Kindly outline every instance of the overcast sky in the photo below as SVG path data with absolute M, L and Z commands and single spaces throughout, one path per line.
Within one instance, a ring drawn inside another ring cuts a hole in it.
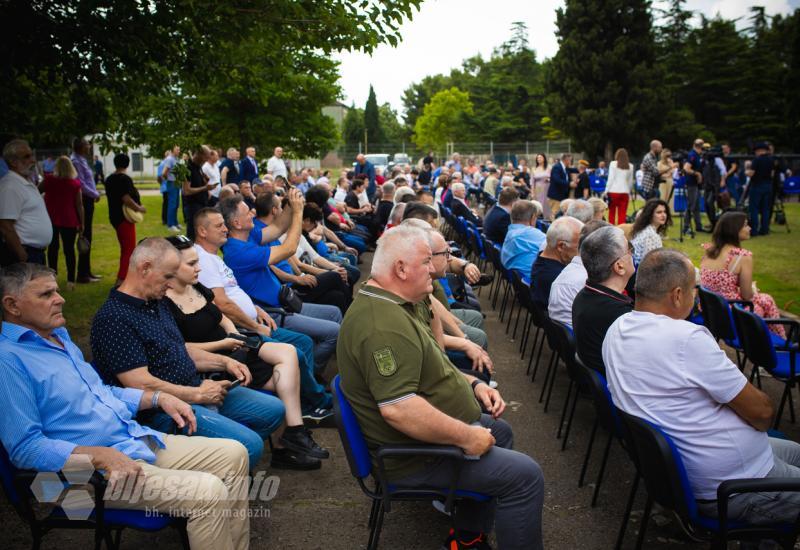
M 556 53 L 558 46 L 554 30 L 556 9 L 565 3 L 559 0 L 425 0 L 419 12 L 402 26 L 403 42 L 396 47 L 380 46 L 371 56 L 361 53 L 343 53 L 338 55 L 344 103 L 364 107 L 372 83 L 379 103 L 388 102 L 402 115 L 402 93 L 411 83 L 418 82 L 427 75 L 449 73 L 450 69 L 460 66 L 463 60 L 479 53 L 485 58 L 489 57 L 493 49 L 507 40 L 512 21 L 523 21 L 528 25 L 530 46 L 534 49 L 539 60 L 551 57 Z M 788 13 L 800 6 L 800 0 L 688 0 L 685 7 L 712 16 L 719 12 L 725 19 L 746 16 L 751 5 L 763 5 L 768 14 Z

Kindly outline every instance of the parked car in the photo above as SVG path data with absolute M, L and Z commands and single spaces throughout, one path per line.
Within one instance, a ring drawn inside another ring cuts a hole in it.
M 407 154 L 403 153 L 398 153 L 393 156 L 392 164 L 391 162 L 390 167 L 400 167 L 404 168 L 407 166 L 411 166 L 412 159 Z

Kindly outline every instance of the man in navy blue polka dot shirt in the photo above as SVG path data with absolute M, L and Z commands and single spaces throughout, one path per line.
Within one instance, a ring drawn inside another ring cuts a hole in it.
M 282 424 L 285 412 L 282 402 L 276 397 L 245 388 L 252 378 L 246 365 L 228 357 L 200 350 L 187 348 L 171 314 L 162 299 L 180 263 L 178 251 L 163 238 L 147 238 L 137 246 L 131 257 L 128 275 L 120 287 L 113 290 L 94 318 L 91 331 L 91 345 L 96 367 L 106 383 L 147 390 L 167 392 L 191 404 L 197 418 L 197 435 L 228 438 L 241 442 L 246 448 L 250 457 L 250 468 L 254 469 L 260 460 L 265 439 Z M 140 420 L 158 430 L 169 433 L 174 431 L 171 417 L 160 412 L 140 415 Z M 231 381 L 203 379 L 200 373 L 225 372 L 242 381 L 241 386 L 231 388 Z

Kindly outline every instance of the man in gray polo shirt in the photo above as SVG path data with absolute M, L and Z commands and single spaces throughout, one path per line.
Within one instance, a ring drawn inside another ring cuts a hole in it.
M 16 139 L 7 143 L 3 149 L 3 157 L 9 168 L 9 172 L 0 179 L 0 232 L 3 242 L 0 252 L 0 265 L 8 265 L 18 262 L 45 264 L 44 251 L 52 239 L 52 226 L 42 197 L 36 185 L 29 179 L 35 169 L 35 157 L 26 140 Z

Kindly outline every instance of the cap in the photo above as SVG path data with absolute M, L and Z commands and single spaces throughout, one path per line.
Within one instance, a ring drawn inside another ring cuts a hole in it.
M 589 162 L 586 160 L 582 159 L 578 161 L 578 164 L 582 166 L 587 167 L 589 166 Z

